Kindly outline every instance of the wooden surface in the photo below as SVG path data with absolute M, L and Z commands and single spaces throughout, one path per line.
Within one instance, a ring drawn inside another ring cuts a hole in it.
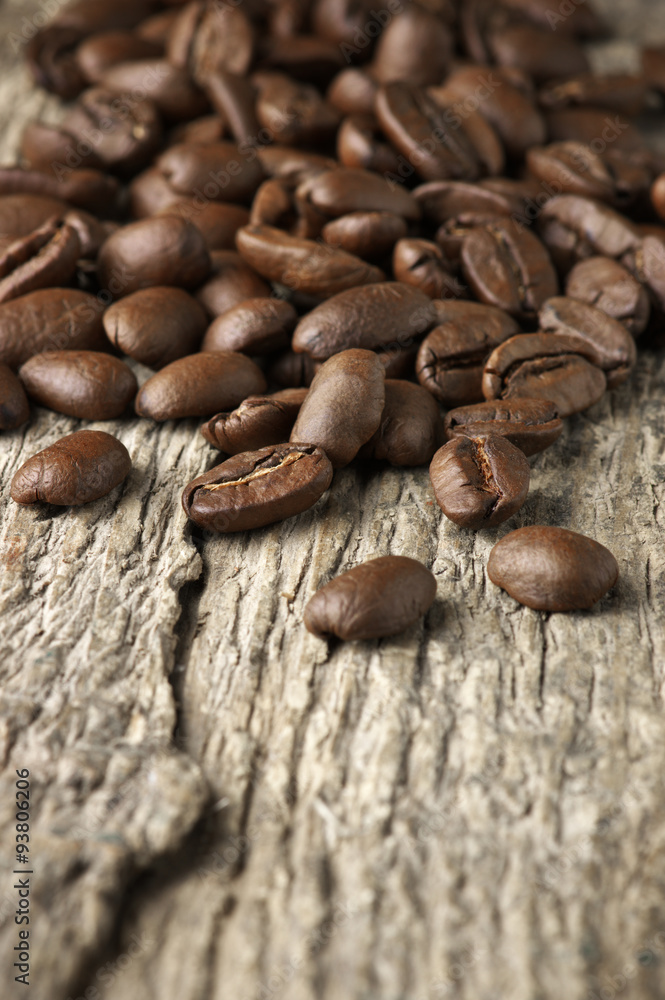
M 131 451 L 135 468 L 123 488 L 81 509 L 20 508 L 9 500 L 9 477 L 26 458 L 82 424 L 37 408 L 29 427 L 2 436 L 0 728 L 0 978 L 2 999 L 193 1000 L 585 1000 L 589 997 L 661 1000 L 665 993 L 665 725 L 663 714 L 665 560 L 664 527 L 665 356 L 642 352 L 632 381 L 568 424 L 560 442 L 534 461 L 530 497 L 519 515 L 496 531 L 468 534 L 444 519 L 433 500 L 426 470 L 345 469 L 316 508 L 294 520 L 249 534 L 211 538 L 193 533 L 180 508 L 180 489 L 215 457 L 191 420 L 156 426 L 142 420 L 91 424 L 116 434 Z M 612 549 L 621 567 L 619 586 L 591 612 L 554 616 L 523 609 L 487 580 L 485 567 L 492 545 L 513 527 L 550 522 L 589 534 Z M 321 582 L 371 556 L 392 553 L 418 557 L 436 573 L 439 595 L 426 620 L 394 640 L 328 646 L 303 630 L 302 607 Z M 32 784 L 31 987 L 14 983 L 14 770 L 28 767 Z M 34 89 L 5 41 L 0 99 L 4 158 L 12 154 L 23 121 L 38 114 L 57 118 L 57 102 Z M 615 3 L 628 34 L 665 38 L 663 3 Z M 16 23 L 38 4 L 5 4 L 1 24 Z

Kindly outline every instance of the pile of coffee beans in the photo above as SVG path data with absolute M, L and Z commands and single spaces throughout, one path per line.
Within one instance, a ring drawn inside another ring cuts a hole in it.
M 298 515 L 315 504 L 330 486 L 336 469 L 361 461 L 429 467 L 434 496 L 445 515 L 466 531 L 494 527 L 517 513 L 528 495 L 532 457 L 556 443 L 566 417 L 586 409 L 628 378 L 636 359 L 635 339 L 663 328 L 665 299 L 665 162 L 649 149 L 634 119 L 662 112 L 665 98 L 665 49 L 645 49 L 639 74 L 594 75 L 584 45 L 607 34 L 590 2 L 553 6 L 540 0 L 84 0 L 75 0 L 33 36 L 26 49 L 36 82 L 69 103 L 60 126 L 31 122 L 23 132 L 19 163 L 0 167 L 0 429 L 13 430 L 29 420 L 29 401 L 85 421 L 117 419 L 129 410 L 152 421 L 202 417 L 201 433 L 224 459 L 184 488 L 182 503 L 188 519 L 209 532 L 245 531 Z M 535 526 L 514 531 L 494 547 L 487 569 L 491 580 L 529 607 L 558 611 L 588 608 L 612 587 L 619 573 L 613 556 L 598 543 L 557 527 Z M 405 557 L 385 557 L 359 566 L 323 587 L 306 607 L 305 626 L 316 635 L 355 639 L 392 635 L 425 614 L 437 589 L 430 570 Z M 17 503 L 84 504 L 107 494 L 128 475 L 131 458 L 112 435 L 84 428 L 30 458 L 15 474 L 10 493 Z M 140 388 L 126 358 L 154 371 Z

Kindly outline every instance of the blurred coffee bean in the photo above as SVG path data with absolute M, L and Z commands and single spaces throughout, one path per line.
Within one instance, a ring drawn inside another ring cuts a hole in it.
M 120 63 L 146 59 L 158 59 L 163 53 L 163 47 L 155 42 L 141 37 L 137 34 L 129 31 L 106 31 L 87 38 L 78 45 L 75 52 L 76 63 L 84 79 L 89 83 L 98 83 L 106 70 Z
M 270 297 L 271 288 L 256 271 L 246 264 L 238 253 L 230 250 L 211 251 L 211 273 L 208 279 L 196 292 L 196 298 L 211 317 L 219 316 L 245 300 L 262 297 Z
M 105 305 L 93 295 L 76 289 L 49 288 L 35 291 L 0 305 L 0 361 L 12 368 L 17 368 L 31 357 L 43 351 L 74 349 L 104 351 L 108 346 L 103 330 L 101 318 Z
M 288 388 L 309 387 L 313 378 L 321 363 L 313 361 L 309 355 L 288 350 L 279 354 L 267 370 L 267 376 L 270 383 Z
M 533 77 L 537 81 L 545 82 L 558 77 L 568 77 L 586 73 L 589 69 L 589 63 L 583 48 L 577 39 L 560 33 L 556 34 L 549 28 L 540 28 L 526 23 L 507 23 L 493 31 L 488 40 L 489 49 L 499 67 L 518 69 Z
M 640 114 L 645 110 L 648 92 L 645 76 L 638 74 L 630 74 L 626 73 L 607 75 L 588 73 L 565 80 L 559 80 L 540 89 L 538 99 L 541 106 L 548 109 L 557 109 L 573 106 L 590 106 L 602 108 L 632 117 Z M 533 143 L 538 146 L 543 143 Z
M 207 330 L 201 347 L 201 351 L 236 351 L 251 355 L 261 355 L 270 354 L 288 348 L 292 332 L 297 322 L 297 313 L 291 304 L 279 299 L 265 298 L 247 299 L 216 318 Z
M 71 169 L 59 163 L 52 173 L 44 173 L 38 170 L 26 170 L 15 167 L 0 167 L 0 195 L 27 194 L 56 198 L 104 217 L 112 216 L 116 213 L 119 188 L 117 180 L 109 175 L 90 169 Z
M 163 59 L 141 59 L 116 64 L 105 71 L 97 83 L 105 88 L 120 93 L 143 94 L 154 103 L 166 121 L 177 122 L 196 118 L 206 113 L 209 109 L 209 103 L 204 93 L 193 84 L 187 72 Z
M 436 224 L 442 224 L 451 219 L 461 220 L 465 224 L 470 224 L 470 215 L 483 216 L 508 215 L 520 212 L 523 206 L 523 199 L 516 196 L 510 197 L 468 182 L 458 181 L 434 181 L 418 186 L 412 193 L 420 205 L 425 219 Z
M 445 417 L 445 434 L 448 440 L 461 436 L 475 438 L 496 435 L 504 437 L 528 456 L 539 453 L 547 448 L 559 438 L 563 430 L 563 423 L 559 416 L 555 404 L 547 400 L 518 398 L 510 400 L 483 402 L 451 409 Z
M 219 113 L 204 115 L 189 121 L 184 121 L 174 126 L 169 132 L 167 145 L 185 144 L 206 145 L 219 142 L 228 136 L 227 123 Z
M 169 60 L 182 69 L 188 69 L 193 79 L 199 86 L 204 87 L 210 78 L 221 72 L 228 72 L 242 76 L 248 72 L 254 53 L 254 32 L 250 19 L 245 11 L 238 6 L 198 3 L 191 3 L 183 8 L 181 17 L 174 25 L 170 35 L 167 49 Z
M 109 341 L 122 352 L 140 363 L 157 370 L 184 356 L 192 354 L 199 349 L 208 321 L 203 309 L 195 299 L 182 289 L 156 286 L 137 291 L 112 304 L 104 313 L 103 324 Z
M 221 142 L 202 146 L 190 145 L 172 146 L 157 158 L 156 165 L 166 179 L 173 190 L 182 195 L 193 196 L 210 201 L 237 202 L 249 201 L 263 179 L 263 172 L 259 161 L 244 154 L 232 143 Z
M 39 122 L 31 122 L 24 129 L 20 143 L 21 166 L 25 168 L 45 172 L 52 170 L 55 163 L 66 165 L 74 162 L 78 168 L 89 169 L 103 169 L 104 165 L 92 144 L 86 141 L 80 141 L 72 134 L 61 127 L 49 126 Z
M 390 172 L 394 174 L 399 169 L 400 163 L 398 155 L 392 147 L 386 142 L 373 114 L 354 114 L 343 119 L 337 134 L 337 154 L 340 161 L 345 167 L 374 171 L 378 174 Z
M 225 71 L 220 71 L 207 78 L 205 85 L 205 91 L 212 105 L 226 124 L 235 141 L 244 149 L 245 145 L 251 146 L 256 143 L 260 127 L 255 111 L 256 91 L 252 84 L 244 77 Z
M 34 356 L 22 365 L 18 375 L 31 400 L 54 411 L 81 419 L 92 420 L 106 420 L 121 417 L 139 390 L 135 376 L 125 363 L 119 359 L 103 353 L 84 350 L 46 351 Z
M 190 221 L 200 230 L 209 251 L 218 250 L 235 250 L 235 236 L 239 228 L 247 224 L 250 218 L 248 210 L 243 206 L 219 202 L 206 202 L 196 196 L 192 198 L 181 197 L 156 213 L 160 215 L 175 215 Z
M 324 225 L 321 235 L 324 242 L 332 246 L 337 247 L 364 259 L 376 260 L 381 259 L 391 252 L 397 241 L 406 235 L 407 225 L 403 217 L 387 212 L 362 212 L 358 211 L 341 216 Z
M 111 281 L 115 276 L 122 287 L 114 296 L 118 298 L 143 288 L 159 285 L 173 285 L 186 288 L 195 288 L 202 284 L 210 273 L 211 261 L 202 235 L 193 223 L 175 216 L 153 216 L 153 217 L 129 224 L 119 229 L 109 237 L 100 250 L 98 261 L 98 276 L 102 287 L 111 289 Z
M 401 240 L 394 246 L 393 259 L 393 272 L 396 280 L 415 287 L 431 298 L 435 299 L 454 298 L 466 298 L 466 290 L 448 268 L 442 252 L 436 243 L 421 239 L 406 238 Z
M 158 46 L 163 52 L 168 40 L 168 36 L 175 21 L 179 15 L 178 7 L 171 7 L 151 15 L 141 20 L 137 26 L 134 33 L 136 37 L 149 41 Z
M 593 306 L 561 295 L 547 300 L 540 310 L 538 317 L 540 327 L 544 332 L 565 335 L 568 340 L 579 341 L 579 353 L 603 370 L 607 380 L 607 387 L 611 389 L 625 382 L 636 361 L 636 349 L 634 340 L 623 324 Z
M 616 261 L 606 257 L 592 257 L 578 263 L 571 271 L 566 280 L 566 296 L 594 306 L 625 325 L 627 330 L 635 337 L 642 333 L 646 327 L 650 316 L 650 306 L 649 297 L 643 285 L 632 276 L 629 271 Z
M 618 163 L 594 151 L 591 147 L 575 142 L 560 142 L 544 147 L 533 147 L 526 153 L 526 165 L 532 176 L 562 193 L 567 193 L 604 201 L 617 206 L 627 205 L 634 201 L 640 192 L 648 188 L 650 177 L 649 172 L 643 172 L 642 178 L 623 177 L 617 169 Z
M 308 185 L 308 198 L 312 205 L 326 216 L 335 218 L 356 211 L 384 211 L 399 215 L 410 221 L 420 219 L 420 208 L 410 192 L 378 175 L 366 170 L 346 168 L 339 168 L 318 174 Z
M 411 467 L 428 464 L 439 446 L 442 430 L 439 409 L 432 395 L 420 386 L 407 381 L 396 379 L 385 379 L 385 401 L 380 424 L 372 438 L 360 449 L 359 458 L 390 462 L 392 466 Z
M 315 147 L 328 143 L 333 140 L 340 118 L 339 113 L 326 101 L 321 93 L 312 85 L 292 79 L 284 74 L 262 71 L 252 75 L 252 81 L 259 90 L 256 105 L 256 114 L 260 125 L 266 133 L 266 139 L 282 145 L 309 145 Z
M 100 136 L 95 143 L 95 151 L 107 170 L 116 171 L 125 175 L 130 175 L 143 168 L 152 160 L 163 140 L 161 118 L 154 103 L 146 98 L 139 101 L 128 94 L 121 95 L 97 86 L 81 94 L 74 107 L 64 119 L 63 128 L 74 137 L 75 143 L 84 143 L 90 135 Z
M 327 92 L 327 101 L 343 115 L 360 115 L 373 114 L 377 83 L 367 71 L 358 67 L 349 67 L 342 70 L 333 80 Z
M 258 159 L 265 173 L 269 177 L 293 179 L 297 181 L 300 175 L 316 171 L 335 169 L 338 165 L 334 159 L 320 154 L 284 146 L 256 146 Z
M 604 148 L 621 149 L 628 152 L 640 151 L 645 149 L 644 139 L 637 126 L 631 123 L 625 115 L 587 106 L 573 107 L 547 112 L 545 115 L 550 142 L 572 141 L 586 144 L 595 148 L 599 146 Z
M 262 372 L 252 360 L 241 354 L 233 352 L 211 352 L 189 355 L 172 362 L 146 381 L 141 388 L 136 399 L 135 409 L 137 414 L 158 421 L 188 417 L 207 417 L 216 412 L 230 410 L 239 405 L 248 396 L 263 393 L 267 386 Z
M 274 37 L 262 39 L 259 52 L 259 65 L 260 69 L 279 70 L 297 80 L 304 80 L 319 87 L 325 87 L 344 66 L 344 58 L 338 46 L 330 42 L 311 35 L 300 35 L 287 38 Z
M 649 86 L 654 88 L 662 94 L 665 94 L 665 46 L 659 46 L 653 47 L 647 46 L 642 49 L 642 70 Z
M 61 223 L 54 218 L 37 229 L 28 236 L 20 238 L 9 245 L 4 251 L 0 251 L 0 304 L 38 289 L 67 285 L 74 275 L 81 248 L 76 230 L 70 225 Z
M 65 202 L 58 199 L 44 196 L 16 194 L 12 195 L 0 196 L 0 245 L 3 249 L 16 239 L 27 236 L 47 223 L 53 218 L 59 219 L 64 217 L 70 207 Z
M 26 423 L 30 415 L 29 403 L 23 385 L 15 374 L 6 364 L 0 363 L 0 431 L 6 431 L 13 430 Z
M 389 21 L 378 40 L 370 70 L 372 77 L 380 84 L 387 84 L 397 81 L 417 86 L 439 85 L 448 71 L 453 51 L 453 38 L 450 30 L 437 16 L 420 6 L 412 5 L 399 12 Z
M 217 414 L 201 427 L 201 432 L 209 443 L 230 455 L 256 450 L 288 440 L 301 406 L 308 392 L 307 388 L 289 388 L 267 396 L 263 395 L 250 396 L 231 412 Z
M 594 200 L 572 195 L 560 195 L 551 199 L 543 206 L 538 221 L 539 233 L 559 271 L 565 274 L 580 260 L 599 255 L 621 260 L 634 254 L 642 239 L 639 229 L 628 219 L 609 207 Z

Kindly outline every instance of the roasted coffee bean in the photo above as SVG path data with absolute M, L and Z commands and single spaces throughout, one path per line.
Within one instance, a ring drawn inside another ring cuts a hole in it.
M 460 527 L 475 529 L 495 527 L 514 515 L 523 505 L 529 492 L 530 468 L 524 453 L 506 438 L 498 435 L 491 435 L 486 437 L 455 437 L 442 447 L 435 455 L 430 466 L 430 477 L 437 502 L 446 516 Z
M 70 208 L 65 202 L 58 199 L 36 195 L 25 195 L 19 194 L 0 197 L 0 246 L 3 250 L 18 238 L 29 236 L 35 231 L 54 218 L 58 219 L 63 218 Z
M 307 444 L 285 444 L 281 443 L 252 452 L 244 452 L 227 460 L 196 479 L 185 488 L 182 497 L 182 504 L 187 517 L 206 530 L 222 532 L 234 532 L 259 528 L 291 517 L 312 507 L 330 486 L 333 470 L 329 460 L 320 448 Z
M 270 383 L 288 388 L 309 387 L 317 370 L 321 366 L 321 362 L 316 362 L 306 354 L 296 353 L 290 349 L 280 354 L 267 370 L 267 376 Z
M 75 50 L 83 36 L 79 29 L 65 27 L 52 23 L 28 40 L 26 48 L 26 59 L 35 81 L 38 85 L 57 94 L 65 100 L 72 100 L 85 87 L 85 80 L 75 58 Z
M 565 417 L 588 408 L 601 398 L 607 386 L 606 374 L 580 354 L 580 339 L 562 334 L 537 333 L 514 336 L 498 346 L 487 360 L 482 382 L 483 392 L 487 400 L 525 398 L 545 399 L 554 403 L 560 416 Z
M 337 247 L 364 259 L 381 259 L 392 250 L 396 242 L 407 234 L 407 225 L 403 217 L 387 212 L 359 212 L 350 213 L 333 220 L 324 225 L 321 235 L 325 243 Z
M 256 104 L 256 114 L 260 125 L 275 142 L 284 145 L 324 146 L 334 137 L 340 118 L 339 113 L 325 101 L 321 93 L 310 84 L 295 80 L 281 73 L 262 71 L 252 75 L 252 82 L 259 88 Z
M 224 119 L 218 114 L 209 114 L 193 120 L 180 123 L 172 128 L 169 134 L 169 145 L 175 144 L 196 145 L 206 145 L 220 142 L 228 137 L 227 125 Z
M 250 396 L 242 402 L 238 408 L 228 413 L 219 413 L 202 426 L 201 433 L 213 446 L 231 455 L 247 451 L 253 451 L 288 440 L 301 406 L 308 392 L 307 388 L 289 388 L 270 395 Z
M 539 313 L 540 328 L 547 333 L 561 334 L 578 341 L 578 352 L 604 371 L 607 381 L 607 387 L 611 389 L 625 382 L 636 361 L 636 349 L 634 340 L 623 324 L 613 319 L 598 308 L 560 295 L 549 300 L 544 304 Z
M 480 177 L 483 171 L 477 150 L 463 123 L 455 129 L 450 124 L 450 109 L 444 109 L 422 89 L 411 87 L 407 84 L 396 82 L 379 88 L 375 104 L 375 113 L 384 132 L 396 148 L 407 160 L 411 172 L 414 168 L 424 180 L 431 181 L 441 179 L 463 179 L 474 180 Z
M 333 579 L 315 593 L 306 606 L 303 619 L 307 630 L 320 638 L 336 637 L 346 641 L 376 639 L 399 634 L 424 616 L 434 601 L 437 587 L 434 575 L 424 566 L 415 560 L 400 556 L 384 556 L 367 561 Z
M 617 583 L 619 572 L 616 560 L 609 550 L 591 538 L 559 527 L 532 525 L 513 531 L 495 545 L 489 557 L 487 569 L 490 580 L 523 605 L 537 610 L 561 612 L 589 609 Z
M 291 289 L 321 298 L 329 298 L 347 289 L 380 281 L 385 277 L 382 271 L 355 256 L 314 241 L 295 237 L 269 226 L 247 226 L 238 231 L 236 241 L 239 253 L 248 264 L 263 277 L 280 283 Z
M 459 181 L 434 181 L 415 188 L 413 193 L 423 210 L 424 215 L 427 220 L 441 225 L 452 219 L 468 224 L 469 216 L 498 216 L 516 214 L 523 209 L 523 199 L 519 197 L 507 197 L 502 193 L 498 193 L 475 184 Z
M 300 175 L 315 171 L 335 169 L 338 165 L 335 160 L 317 153 L 283 146 L 274 145 L 257 148 L 257 156 L 266 175 L 270 177 L 297 179 Z
M 650 177 L 648 170 L 641 173 L 641 183 L 632 176 L 624 176 L 617 168 L 619 164 L 608 155 L 604 155 L 580 142 L 555 142 L 545 147 L 532 147 L 526 154 L 526 163 L 531 175 L 543 184 L 547 184 L 557 191 L 600 200 L 620 207 L 632 203 L 640 193 L 648 188 Z
M 175 216 L 155 216 L 125 226 L 113 233 L 101 248 L 98 260 L 98 272 L 100 284 L 112 291 L 116 298 L 129 294 L 140 289 L 160 285 L 173 285 L 185 288 L 195 288 L 203 283 L 211 270 L 211 260 L 201 233 L 193 223 Z M 121 288 L 117 293 L 111 285 L 113 278 Z
M 364 68 L 357 67 L 348 67 L 340 72 L 333 80 L 327 92 L 327 98 L 330 104 L 344 115 L 373 115 L 374 104 L 377 88 L 377 83 Z
M 508 21 L 505 25 L 492 31 L 488 41 L 491 54 L 498 65 L 503 68 L 519 69 L 541 83 L 560 77 L 568 77 L 586 73 L 589 69 L 589 64 L 583 48 L 577 40 L 563 34 L 555 34 L 549 26 L 542 28 L 521 22 L 512 23 Z
M 543 108 L 556 109 L 572 106 L 589 105 L 619 112 L 630 117 L 638 115 L 644 111 L 646 105 L 648 93 L 645 77 L 640 74 L 623 73 L 610 75 L 588 73 L 562 81 L 558 81 L 542 88 L 537 96 L 540 104 Z
M 65 175 L 58 178 L 55 172 L 45 173 L 39 170 L 26 170 L 16 167 L 0 167 L 0 195 L 27 194 L 55 198 L 104 217 L 112 216 L 116 213 L 119 190 L 117 179 L 97 170 L 65 168 Z
M 359 458 L 387 461 L 394 466 L 410 467 L 428 464 L 439 446 L 442 430 L 439 409 L 431 394 L 420 386 L 400 379 L 385 379 L 385 401 L 380 424 L 374 435 L 359 452 Z
M 586 107 L 573 107 L 545 113 L 550 142 L 579 142 L 595 147 L 601 142 L 611 144 L 611 150 L 644 155 L 646 149 L 643 136 L 639 129 L 623 116 L 610 113 L 601 109 Z
M 169 33 L 173 25 L 179 14 L 179 7 L 171 7 L 143 19 L 137 26 L 135 32 L 136 36 L 149 41 L 159 46 L 162 52 L 167 44 Z
M 134 177 L 129 186 L 130 215 L 135 219 L 142 219 L 166 210 L 169 206 L 177 204 L 181 200 L 181 196 L 174 191 L 160 172 L 153 166 Z
M 535 235 L 511 219 L 498 219 L 486 226 L 472 230 L 462 242 L 461 259 L 464 278 L 477 298 L 483 303 L 501 308 L 517 318 L 532 319 L 544 301 L 558 293 L 558 282 L 555 270 L 546 248 Z
M 250 20 L 246 13 L 236 5 L 218 6 L 201 4 L 202 12 L 192 36 L 188 57 L 188 67 L 194 80 L 201 86 L 205 86 L 208 80 L 221 72 L 235 73 L 242 76 L 248 71 L 254 53 L 254 31 Z M 177 31 L 177 24 L 173 30 Z
M 153 369 L 160 369 L 181 357 L 192 354 L 199 349 L 208 321 L 203 309 L 195 299 L 182 289 L 158 286 L 138 291 L 112 304 L 104 313 L 103 322 L 107 337 L 114 346 L 133 359 Z
M 371 66 L 371 74 L 380 85 L 399 81 L 416 86 L 437 85 L 446 76 L 453 53 L 453 39 L 450 30 L 435 13 L 414 5 L 405 8 L 388 22 L 378 40 Z
M 177 193 L 210 201 L 235 202 L 245 202 L 250 200 L 264 177 L 260 162 L 243 154 L 237 146 L 227 141 L 206 145 L 182 144 L 171 147 L 157 158 L 156 165 L 168 182 L 171 188 Z
M 19 504 L 32 504 L 40 501 L 63 506 L 76 506 L 96 500 L 108 494 L 126 478 L 131 469 L 131 460 L 127 449 L 118 439 L 107 433 L 93 430 L 80 430 L 66 436 L 28 459 L 16 472 L 11 482 L 11 498 Z
M 253 200 L 250 213 L 249 224 L 257 226 L 266 225 L 281 229 L 294 234 L 299 222 L 298 212 L 294 199 L 295 189 L 298 183 L 293 179 L 270 178 L 259 187 Z
M 233 352 L 210 352 L 190 355 L 172 362 L 146 381 L 141 388 L 136 399 L 135 409 L 137 414 L 158 421 L 188 417 L 208 417 L 214 413 L 233 409 L 249 396 L 264 392 L 267 386 L 263 373 L 252 360 L 241 354 Z
M 262 69 L 281 70 L 289 76 L 298 80 L 304 80 L 320 87 L 326 87 L 344 65 L 345 60 L 338 46 L 325 40 L 309 35 L 294 35 L 286 38 L 274 37 L 263 39 L 260 49 L 260 65 Z
M 407 238 L 401 240 L 395 245 L 393 255 L 393 272 L 396 280 L 419 289 L 424 294 L 434 299 L 465 298 L 465 289 L 449 269 L 441 249 L 433 242 L 422 239 Z
M 553 11 L 550 4 L 550 0 L 502 0 L 502 6 L 541 27 L 567 35 L 583 38 L 603 38 L 606 34 L 606 27 L 595 8 L 588 3 L 564 11 Z
M 293 335 L 293 349 L 298 352 L 307 352 L 314 360 L 325 360 L 338 352 L 351 348 L 363 348 L 375 350 L 388 347 L 408 347 L 418 337 L 434 325 L 437 315 L 431 299 L 416 289 L 398 282 L 382 282 L 342 292 L 314 309 L 300 320 Z
M 106 70 L 101 76 L 98 83 L 105 88 L 120 93 L 145 92 L 147 97 L 154 103 L 165 120 L 172 122 L 186 121 L 201 116 L 209 110 L 208 100 L 203 92 L 194 84 L 186 71 L 162 59 L 143 59 L 119 63 Z
M 12 368 L 17 368 L 31 357 L 43 351 L 66 349 L 104 351 L 108 346 L 102 326 L 103 305 L 94 295 L 74 289 L 51 288 L 34 291 L 0 305 L 0 361 Z
M 538 221 L 539 233 L 560 272 L 566 273 L 579 261 L 592 256 L 600 255 L 623 261 L 635 252 L 642 239 L 639 229 L 624 216 L 605 205 L 592 200 L 573 195 L 560 195 L 549 200 L 542 208 Z
M 0 252 L 0 304 L 38 289 L 65 285 L 73 278 L 81 248 L 76 229 L 53 218 L 28 236 L 21 238 L 10 244 L 4 252 Z
M 245 300 L 271 296 L 271 287 L 253 269 L 246 264 L 238 253 L 230 251 L 211 251 L 211 274 L 207 281 L 196 291 L 196 298 L 211 317 L 219 316 Z
M 206 332 L 201 349 L 203 351 L 236 351 L 251 355 L 262 355 L 269 354 L 288 348 L 293 330 L 297 321 L 297 314 L 293 306 L 283 300 L 272 298 L 246 299 L 215 319 Z
M 43 352 L 29 359 L 20 369 L 19 376 L 31 400 L 54 411 L 81 419 L 94 420 L 107 420 L 121 416 L 136 396 L 138 385 L 134 374 L 123 361 L 110 355 L 91 351 L 64 350 Z
M 566 296 L 594 306 L 613 318 L 621 322 L 635 338 L 645 330 L 650 314 L 650 306 L 649 297 L 645 288 L 629 271 L 616 261 L 606 257 L 592 257 L 579 263 L 571 270 L 566 283 Z
M 116 171 L 124 175 L 132 175 L 150 163 L 163 141 L 161 117 L 154 103 L 147 98 L 137 101 L 129 94 L 121 95 L 97 86 L 84 92 L 64 120 L 63 128 L 75 138 L 69 154 L 75 153 L 78 144 L 85 144 L 91 134 L 98 136 L 95 146 L 95 151 L 107 170 Z
M 235 236 L 238 229 L 249 223 L 249 211 L 242 206 L 217 202 L 202 203 L 199 198 L 178 198 L 178 199 L 156 213 L 162 215 L 177 215 L 192 222 L 201 232 L 208 250 L 235 250 Z
M 504 437 L 529 457 L 546 449 L 558 439 L 564 427 L 554 403 L 544 400 L 516 398 L 512 400 L 483 402 L 450 410 L 446 416 L 444 425 L 446 438 L 450 440 L 457 437 L 481 438 L 490 435 Z
M 117 64 L 137 60 L 159 58 L 163 53 L 162 46 L 135 33 L 127 31 L 108 31 L 95 34 L 81 42 L 76 49 L 75 58 L 77 65 L 87 83 L 98 83 L 106 71 Z
M 389 212 L 401 216 L 410 221 L 419 219 L 421 214 L 420 208 L 411 193 L 398 184 L 391 183 L 385 178 L 364 169 L 339 168 L 319 173 L 315 180 L 308 188 L 308 198 L 312 205 L 325 216 L 335 218 L 356 211 L 374 211 Z
M 256 90 L 247 78 L 227 71 L 220 71 L 207 79 L 204 86 L 211 103 L 227 126 L 231 134 L 242 150 L 250 147 L 255 143 L 260 127 L 255 111 Z
M 630 256 L 626 257 L 625 261 L 637 279 L 645 284 L 656 306 L 660 312 L 665 311 L 665 243 L 660 235 L 656 236 L 649 235 L 644 238 L 641 245 L 636 252 L 633 261 Z
M 47 172 L 53 169 L 54 163 L 66 165 L 74 154 L 78 168 L 100 170 L 104 168 L 104 164 L 91 144 L 79 142 L 73 135 L 61 127 L 45 125 L 41 122 L 32 122 L 27 125 L 22 134 L 20 146 L 20 160 L 23 168 Z
M 385 400 L 385 376 L 383 367 L 375 352 L 355 349 L 340 352 L 325 362 L 315 376 L 292 431 L 290 441 L 314 444 L 324 449 L 335 469 L 348 464 L 379 427 Z
M 0 431 L 13 430 L 25 423 L 29 418 L 30 413 L 28 400 L 22 383 L 7 365 L 0 363 Z
M 79 254 L 81 262 L 96 261 L 101 246 L 112 232 L 118 228 L 117 223 L 110 221 L 101 221 L 90 214 L 81 209 L 71 209 L 63 215 L 63 222 L 74 229 L 78 237 L 80 247 Z
M 446 122 L 456 129 L 462 128 L 475 153 L 479 166 L 480 176 L 502 174 L 505 169 L 505 149 L 496 131 L 487 119 L 469 103 L 462 114 L 458 114 L 459 104 L 456 100 L 455 92 L 444 85 L 427 88 L 427 94 L 438 106 L 444 114 Z
M 470 302 L 436 302 L 438 323 L 420 345 L 416 361 L 416 374 L 421 385 L 443 404 L 450 407 L 477 402 L 483 399 L 482 384 L 485 363 L 492 352 L 499 344 L 520 332 L 519 326 L 507 313 L 494 307 Z
M 665 220 L 665 174 L 661 174 L 654 182 L 651 189 L 651 198 L 654 209 L 660 218 Z
M 400 165 L 398 154 L 385 140 L 374 114 L 352 114 L 345 118 L 341 124 L 337 134 L 337 155 L 341 163 L 348 168 L 357 168 L 382 174 L 396 174 Z

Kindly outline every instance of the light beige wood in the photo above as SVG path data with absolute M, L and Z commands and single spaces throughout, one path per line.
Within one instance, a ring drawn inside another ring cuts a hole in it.
M 665 727 L 663 716 L 665 553 L 663 542 L 665 365 L 662 354 L 643 352 L 631 382 L 568 423 L 561 442 L 534 461 L 531 496 L 517 518 L 498 530 L 470 535 L 444 520 L 433 500 L 426 470 L 348 469 L 337 473 L 332 489 L 310 513 L 250 535 L 208 538 L 190 530 L 180 507 L 180 491 L 215 455 L 190 421 L 155 426 L 139 420 L 91 425 L 117 434 L 131 451 L 135 467 L 127 483 L 102 501 L 57 515 L 18 507 L 8 499 L 9 478 L 24 459 L 80 424 L 38 409 L 30 425 L 0 441 L 2 601 L 0 964 L 1 997 L 46 1000 L 231 1000 L 584 1000 L 592 996 L 660 1000 L 665 994 Z M 593 536 L 615 552 L 622 572 L 618 587 L 590 613 L 551 616 L 524 609 L 488 581 L 485 569 L 491 546 L 511 528 L 532 523 L 556 523 Z M 440 588 L 428 619 L 394 640 L 327 646 L 302 628 L 303 606 L 319 584 L 371 555 L 408 554 L 432 566 Z M 33 875 L 30 992 L 12 981 L 15 768 L 31 770 Z M 8 49 L 0 92 L 4 157 L 14 150 L 22 122 L 36 115 L 57 116 L 57 102 L 33 90 Z M 662 5 L 644 1 L 625 22 L 648 37 L 647 10 L 665 40 Z M 7 6 L 2 23 L 19 23 L 31 5 Z

